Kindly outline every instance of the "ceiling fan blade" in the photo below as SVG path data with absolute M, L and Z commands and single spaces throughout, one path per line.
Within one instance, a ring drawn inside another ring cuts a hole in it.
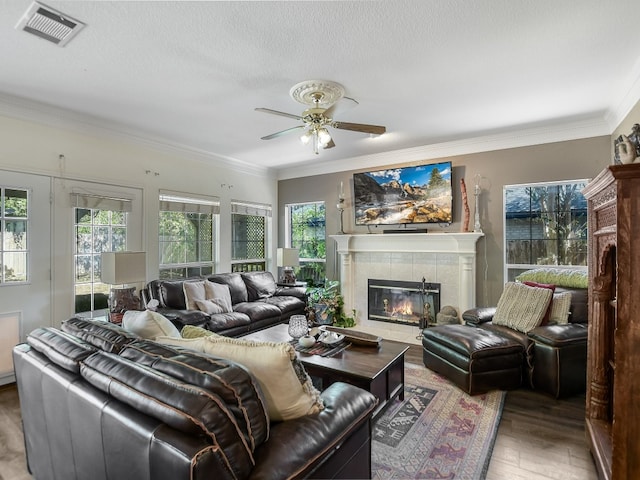
M 300 125 L 294 127 L 277 132 L 260 138 L 263 140 L 267 140 L 275 138 L 292 132 L 299 129 L 304 128 L 304 125 Z
M 335 147 L 335 144 L 332 138 L 331 140 L 322 148 L 327 149 Z
M 332 124 L 333 128 L 355 131 L 363 133 L 368 133 L 376 135 L 381 135 L 386 132 L 386 127 L 382 126 L 362 124 L 356 123 L 342 122 L 334 121 Z
M 301 119 L 303 118 L 297 115 L 287 113 L 266 108 L 255 108 L 255 111 L 259 111 L 261 112 L 273 114 L 299 120 L 303 120 Z

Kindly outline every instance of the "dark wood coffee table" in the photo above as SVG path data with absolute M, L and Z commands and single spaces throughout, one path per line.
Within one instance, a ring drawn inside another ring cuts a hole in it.
M 323 389 L 335 382 L 345 382 L 362 388 L 374 394 L 379 400 L 379 404 L 374 413 L 374 418 L 382 412 L 394 398 L 404 399 L 404 355 L 410 346 L 398 342 L 383 340 L 379 347 L 352 345 L 345 350 L 331 357 L 323 357 L 319 355 L 310 355 L 298 352 L 298 356 L 310 376 L 320 379 Z M 287 324 L 281 324 L 241 337 L 245 339 L 260 341 L 282 342 L 291 340 Z

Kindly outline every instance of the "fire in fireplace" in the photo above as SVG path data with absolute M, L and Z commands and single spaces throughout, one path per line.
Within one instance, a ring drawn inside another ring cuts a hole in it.
M 423 327 L 435 322 L 436 314 L 440 309 L 440 291 L 441 285 L 437 283 L 417 282 L 368 279 L 368 319 L 374 320 L 411 325 Z

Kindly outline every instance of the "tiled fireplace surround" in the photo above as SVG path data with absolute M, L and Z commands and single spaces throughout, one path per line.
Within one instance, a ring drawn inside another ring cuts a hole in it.
M 367 319 L 367 299 L 368 279 L 382 279 L 420 282 L 424 276 L 426 282 L 441 283 L 441 306 L 453 305 L 460 313 L 475 306 L 476 278 L 476 244 L 482 233 L 396 233 L 382 234 L 333 235 L 339 257 L 341 286 L 345 301 L 345 308 L 349 313 L 352 308 L 356 309 L 357 324 L 355 329 L 377 335 L 383 338 L 417 344 L 421 344 L 417 327 L 371 320 Z

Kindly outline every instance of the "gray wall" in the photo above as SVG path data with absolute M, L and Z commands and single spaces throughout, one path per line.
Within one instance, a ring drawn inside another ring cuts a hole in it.
M 411 163 L 412 165 L 450 160 L 453 167 L 452 181 L 454 188 L 454 223 L 447 227 L 429 226 L 432 231 L 461 232 L 462 208 L 460 181 L 464 177 L 469 195 L 471 214 L 470 228 L 473 228 L 474 199 L 473 195 L 474 177 L 479 174 L 482 178 L 480 183 L 482 190 L 479 203 L 482 227 L 486 236 L 478 242 L 477 279 L 477 303 L 481 306 L 495 305 L 503 289 L 504 254 L 503 249 L 503 185 L 592 178 L 611 162 L 611 135 L 592 138 L 488 152 Z M 279 240 L 278 245 L 284 245 L 284 206 L 289 203 L 316 201 L 324 201 L 327 209 L 327 235 L 335 234 L 339 229 L 338 212 L 336 205 L 340 182 L 344 182 L 347 205 L 344 215 L 344 232 L 349 233 L 367 233 L 367 228 L 354 226 L 352 174 L 364 170 L 352 170 L 344 172 L 283 180 L 278 183 Z M 327 239 L 327 276 L 335 279 L 334 241 Z M 383 228 L 372 228 L 372 233 L 382 233 Z M 375 170 L 386 168 L 375 166 Z M 399 166 L 410 164 L 395 164 Z

